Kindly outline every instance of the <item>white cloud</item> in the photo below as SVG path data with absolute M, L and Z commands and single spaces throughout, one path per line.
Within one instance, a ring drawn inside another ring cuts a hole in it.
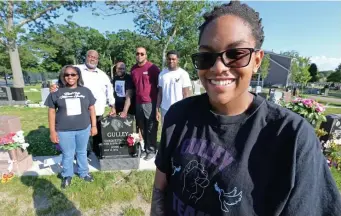
M 315 56 L 310 58 L 311 62 L 316 64 L 319 70 L 320 71 L 335 70 L 340 63 L 341 65 L 341 58 L 337 58 L 322 56 Z

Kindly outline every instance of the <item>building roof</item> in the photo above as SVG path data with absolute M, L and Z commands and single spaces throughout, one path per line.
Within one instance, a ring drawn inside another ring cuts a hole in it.
M 276 64 L 282 68 L 287 71 L 290 71 L 291 66 L 291 62 L 292 58 L 284 55 L 279 54 L 269 51 L 264 51 L 265 53 L 270 55 L 270 61 Z

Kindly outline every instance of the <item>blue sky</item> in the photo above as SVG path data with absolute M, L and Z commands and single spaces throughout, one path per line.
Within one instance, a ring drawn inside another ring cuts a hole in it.
M 341 2 L 332 1 L 318 2 L 300 1 L 302 2 L 286 1 L 244 1 L 260 13 L 263 20 L 265 35 L 264 49 L 276 52 L 291 50 L 296 50 L 303 56 L 311 57 L 311 60 L 317 64 L 320 70 L 324 70 L 335 69 L 337 65 L 341 63 L 341 15 L 340 10 L 341 6 Z M 74 14 L 72 20 L 82 26 L 87 26 L 97 29 L 101 32 L 110 31 L 116 31 L 123 29 L 135 30 L 135 26 L 133 22 L 134 15 L 130 14 L 111 16 L 93 16 L 90 8 L 83 8 L 78 13 Z M 55 21 L 63 24 L 63 20 L 71 13 L 63 11 L 63 15 Z M 99 2 L 97 6 L 102 6 L 104 2 Z

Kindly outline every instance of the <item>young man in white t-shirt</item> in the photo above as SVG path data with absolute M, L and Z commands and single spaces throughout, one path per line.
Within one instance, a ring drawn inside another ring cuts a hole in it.
M 179 56 L 178 52 L 174 51 L 169 51 L 167 54 L 167 64 L 168 68 L 163 70 L 159 75 L 158 81 L 158 85 L 159 91 L 158 89 L 157 108 L 156 117 L 159 122 L 161 117 L 163 123 L 164 117 L 171 105 L 185 98 L 190 96 L 190 92 L 191 82 L 188 73 L 184 70 L 178 66 Z

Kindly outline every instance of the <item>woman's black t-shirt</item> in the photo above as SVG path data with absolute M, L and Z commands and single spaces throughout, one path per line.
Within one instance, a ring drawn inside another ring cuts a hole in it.
M 51 108 L 57 109 L 56 116 L 56 131 L 69 131 L 80 130 L 84 129 L 88 127 L 90 123 L 90 116 L 89 107 L 95 104 L 96 100 L 92 93 L 89 89 L 85 87 L 70 88 L 64 87 L 66 88 L 59 88 L 57 92 L 50 93 L 45 102 L 45 105 Z
M 266 101 L 259 96 L 255 96 L 250 108 L 243 114 L 236 116 L 223 116 L 212 113 L 207 94 L 185 99 L 173 105 L 166 114 L 162 132 L 161 144 L 155 162 L 157 168 L 168 176 L 168 187 L 166 191 L 166 214 L 171 216 L 182 215 L 205 216 L 234 215 L 247 216 L 256 215 L 263 216 L 286 215 L 290 216 L 323 215 L 341 215 L 341 201 L 339 192 L 329 170 L 325 158 L 321 152 L 321 145 L 315 134 L 311 125 L 304 119 L 298 115 L 286 109 Z

